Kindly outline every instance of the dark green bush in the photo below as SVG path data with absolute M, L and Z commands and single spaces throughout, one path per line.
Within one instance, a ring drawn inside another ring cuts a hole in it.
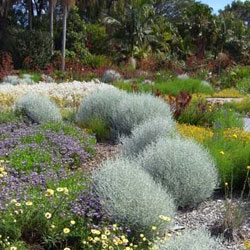
M 19 31 L 16 35 L 16 63 L 18 67 L 24 67 L 26 64 L 26 67 L 30 68 L 37 67 L 44 68 L 51 58 L 51 46 L 52 42 L 50 34 L 47 32 L 33 30 L 31 31 Z M 13 57 L 14 59 L 15 61 L 15 57 Z
M 103 26 L 99 24 L 88 24 L 86 25 L 87 41 L 87 45 L 89 49 L 89 51 L 93 54 L 98 54 L 96 55 L 102 54 L 100 55 L 105 54 L 105 53 L 107 49 L 107 42 L 108 36 L 106 32 L 106 28 Z
M 79 11 L 77 7 L 73 7 L 70 11 L 68 18 L 67 25 L 67 50 L 75 52 L 76 54 L 79 58 L 84 58 L 87 54 L 88 56 L 88 50 L 85 45 L 86 39 L 86 25 L 84 19 L 83 20 L 79 14 Z

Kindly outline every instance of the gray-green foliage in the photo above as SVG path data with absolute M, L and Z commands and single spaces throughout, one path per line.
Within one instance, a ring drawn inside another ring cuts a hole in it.
M 250 77 L 246 78 L 244 78 L 236 84 L 237 89 L 239 89 L 242 93 L 246 94 L 250 93 Z
M 103 75 L 102 80 L 103 82 L 107 83 L 111 83 L 116 81 L 120 81 L 121 80 L 121 76 L 120 73 L 114 70 L 106 70 Z
M 149 172 L 156 182 L 160 182 L 164 188 L 170 192 L 176 201 L 176 204 L 182 207 L 189 206 L 193 206 L 211 196 L 218 182 L 218 174 L 213 160 L 209 153 L 197 143 L 191 140 L 176 138 L 160 138 L 157 142 L 152 144 L 143 151 L 138 157 L 139 163 L 142 167 Z
M 10 75 L 3 78 L 3 80 L 2 84 L 8 84 L 12 85 L 25 84 L 31 85 L 35 83 L 32 79 L 31 77 L 32 77 L 31 75 L 27 74 L 23 74 L 22 78 L 19 77 L 15 75 Z
M 163 243 L 159 243 L 157 246 L 159 250 L 223 250 L 222 245 L 219 239 L 213 238 L 210 235 L 206 230 L 201 228 L 194 231 L 187 231 L 183 233 L 183 234 L 179 236 L 175 236 L 168 240 Z
M 3 79 L 2 84 L 3 84 L 18 85 L 20 80 L 18 76 L 14 75 L 8 75 L 10 76 L 5 76 Z
M 59 109 L 54 102 L 52 102 L 49 98 L 45 97 L 35 94 L 29 94 L 20 98 L 16 103 L 15 107 L 16 111 L 17 111 L 28 117 L 28 118 L 34 122 L 40 123 L 51 122 L 60 122 L 62 121 L 62 117 Z
M 169 136 L 176 136 L 176 127 L 175 122 L 170 118 L 172 117 L 154 117 L 135 127 L 132 131 L 131 135 L 127 137 L 122 138 L 121 143 L 122 141 L 122 145 L 121 150 L 123 155 L 127 157 L 135 157 L 149 145 L 154 142 L 155 142 L 161 137 L 165 138 Z
M 171 223 L 167 223 L 159 219 L 159 215 L 167 216 L 173 219 L 175 212 L 175 207 L 172 198 L 162 189 L 161 185 L 156 184 L 148 173 L 139 167 L 124 159 L 119 158 L 114 161 L 108 161 L 103 164 L 99 170 L 95 172 L 93 176 L 94 180 L 94 191 L 99 198 L 105 212 L 112 218 L 120 224 L 129 227 L 138 233 L 142 232 L 148 234 L 152 232 L 151 228 L 153 225 L 158 226 L 159 231 L 162 231 L 169 227 Z
M 88 125 L 88 124 L 93 118 L 97 118 L 102 120 L 108 124 L 110 127 L 112 123 L 112 114 L 113 112 L 117 107 L 120 101 L 127 96 L 127 92 L 121 91 L 115 88 L 111 89 L 112 88 L 106 88 L 108 89 L 104 89 L 95 91 L 84 98 L 82 103 L 81 104 L 77 113 L 76 119 L 78 124 L 84 125 Z
M 172 116 L 169 105 L 163 100 L 159 98 L 153 96 L 149 94 L 129 94 L 127 97 L 122 99 L 116 109 L 114 110 L 112 115 L 114 128 L 118 133 L 126 135 L 130 135 L 132 130 L 138 125 L 147 120 L 154 117 L 159 116 L 165 117 L 171 119 Z

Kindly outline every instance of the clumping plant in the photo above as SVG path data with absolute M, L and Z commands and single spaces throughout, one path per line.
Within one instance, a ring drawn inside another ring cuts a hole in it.
M 130 136 L 121 138 L 122 147 L 121 148 L 122 154 L 127 157 L 135 157 L 140 153 L 149 145 L 154 142 L 156 142 L 159 138 L 163 137 L 165 138 L 169 136 L 176 136 L 176 127 L 175 123 L 171 118 L 167 117 L 155 117 L 157 118 L 152 118 L 137 126 L 133 129 Z
M 113 120 L 113 128 L 117 133 L 126 135 L 130 135 L 133 129 L 138 125 L 153 117 L 159 116 L 166 117 L 166 119 L 171 119 L 172 117 L 171 111 L 169 105 L 161 99 L 153 96 L 149 94 L 129 94 L 126 98 L 122 99 L 117 107 L 113 112 L 112 116 Z
M 221 178 L 221 183 L 223 187 L 225 181 L 226 182 L 232 185 L 234 189 L 241 189 L 244 183 L 245 178 L 247 171 L 246 166 L 250 165 L 250 157 L 249 153 L 250 151 L 250 134 L 239 130 L 227 130 L 223 134 L 219 131 L 215 131 L 213 138 L 207 138 L 203 143 L 209 150 L 215 161 Z
M 175 236 L 171 237 L 170 239 L 156 245 L 157 249 L 162 250 L 223 250 L 222 245 L 220 240 L 215 238 L 212 238 L 209 233 L 209 232 L 202 228 L 194 231 L 187 231 L 182 234 L 183 235 Z
M 45 97 L 34 94 L 29 94 L 22 97 L 16 102 L 16 106 L 15 108 L 17 112 L 19 112 L 25 116 L 32 120 L 31 121 L 39 123 L 54 122 L 60 122 L 62 121 L 62 117 L 59 108 L 52 101 Z
M 182 207 L 190 206 L 194 206 L 211 196 L 218 183 L 218 176 L 213 159 L 206 150 L 202 148 L 199 144 L 191 140 L 176 138 L 160 138 L 159 140 L 148 147 L 140 154 L 137 160 L 142 167 L 144 169 L 153 177 L 155 181 L 161 183 L 163 187 L 172 195 L 176 202 L 176 204 Z
M 250 77 L 246 78 L 244 78 L 236 84 L 237 89 L 239 89 L 242 93 L 246 94 L 250 93 Z
M 76 118 L 77 123 L 83 126 L 87 126 L 95 119 L 101 120 L 105 123 L 110 127 L 112 126 L 112 115 L 114 111 L 115 110 L 116 110 L 118 105 L 121 101 L 122 100 L 127 97 L 127 93 L 123 91 L 121 91 L 115 88 L 109 88 L 107 89 L 99 90 L 95 91 L 84 98 L 80 107 L 77 113 Z
M 107 160 L 98 171 L 94 172 L 93 176 L 94 182 L 94 192 L 98 197 L 105 212 L 115 221 L 132 229 L 136 233 L 152 234 L 151 226 L 156 226 L 161 233 L 168 228 L 170 224 L 164 222 L 161 218 L 162 215 L 168 221 L 174 218 L 175 210 L 174 202 L 169 194 L 158 184 L 154 182 L 150 175 L 149 175 L 142 169 L 138 167 L 133 163 L 121 158 L 119 158 L 114 161 Z

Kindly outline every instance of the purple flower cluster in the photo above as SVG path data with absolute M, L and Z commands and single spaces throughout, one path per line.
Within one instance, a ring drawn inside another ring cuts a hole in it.
M 102 211 L 100 202 L 98 198 L 92 192 L 87 189 L 86 191 L 81 191 L 78 196 L 78 198 L 74 200 L 71 204 L 71 212 L 79 216 L 85 216 L 85 217 L 90 219 L 96 223 L 94 224 L 99 224 L 99 222 L 103 220 L 106 216 L 104 212 Z
M 75 138 L 66 135 L 61 131 L 57 133 L 56 132 L 42 129 L 40 125 L 27 125 L 23 123 L 9 123 L 0 125 L 0 158 L 10 157 L 18 149 L 22 149 L 29 148 L 43 151 L 50 152 L 52 156 L 52 162 L 57 163 L 64 164 L 74 168 L 78 166 L 88 158 L 88 153 L 86 153 L 84 149 L 82 144 Z
M 42 192 L 47 189 L 47 185 L 48 181 L 55 183 L 55 185 L 61 181 L 67 179 L 74 174 L 74 171 L 70 171 L 68 167 L 75 168 L 81 164 L 87 159 L 88 155 L 84 149 L 84 145 L 75 138 L 64 134 L 62 131 L 57 132 L 44 129 L 39 125 L 35 124 L 15 123 L 10 123 L 6 124 L 0 124 L 0 158 L 5 160 L 4 166 L 7 172 L 7 175 L 0 179 L 0 210 L 4 210 L 6 205 L 12 199 L 16 199 L 17 201 L 29 199 L 27 191 L 32 188 L 38 188 Z M 20 165 L 14 165 L 13 157 L 23 165 L 27 164 L 27 162 L 22 162 L 22 150 L 27 150 L 32 153 L 32 149 L 36 152 L 41 152 L 41 155 L 46 154 L 50 156 L 50 161 L 48 162 L 39 161 L 40 158 L 33 158 L 38 162 L 32 162 L 33 166 L 28 172 L 17 167 Z

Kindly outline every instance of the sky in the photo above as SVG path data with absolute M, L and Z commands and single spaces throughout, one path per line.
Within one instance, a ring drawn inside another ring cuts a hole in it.
M 215 13 L 218 13 L 219 8 L 220 9 L 224 9 L 224 7 L 228 4 L 230 4 L 234 1 L 232 0 L 200 0 L 200 2 L 202 2 L 206 4 L 207 4 L 213 8 Z

